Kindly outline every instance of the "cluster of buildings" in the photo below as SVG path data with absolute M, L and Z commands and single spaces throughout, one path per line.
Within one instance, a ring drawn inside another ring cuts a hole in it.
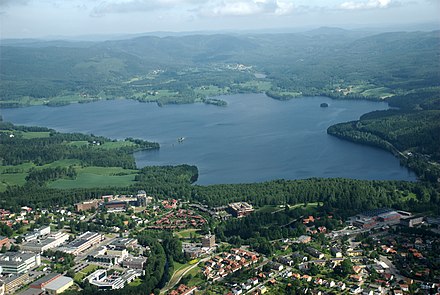
M 384 226 L 388 226 L 395 225 L 400 223 L 402 219 L 406 219 L 411 218 L 411 213 L 402 211 L 397 211 L 392 209 L 384 208 L 376 209 L 367 211 L 357 215 L 350 219 L 349 221 L 352 225 L 362 229 L 367 229 Z
M 247 202 L 236 202 L 228 205 L 228 210 L 234 217 L 241 218 L 246 216 L 254 212 L 253 206 L 251 205 Z
M 6 209 L 0 208 L 0 222 L 5 224 L 10 227 L 17 223 L 27 224 L 30 222 L 27 218 L 29 214 L 33 212 L 33 209 L 29 207 L 25 206 L 24 206 L 20 208 L 20 212 L 18 213 L 11 213 L 11 211 Z
M 38 277 L 33 277 L 34 273 L 30 272 L 41 265 L 41 258 L 40 254 L 20 252 L 7 252 L 0 255 L 0 294 L 12 294 L 25 285 L 29 284 L 30 290 L 28 293 L 35 294 L 58 294 L 69 288 L 73 283 L 73 279 L 54 273 L 46 275 L 35 281 Z M 35 273 L 40 276 L 41 276 L 41 273 Z
M 215 256 L 206 262 L 205 263 L 203 269 L 202 268 L 203 273 L 208 280 L 216 281 L 243 268 L 249 267 L 252 264 L 258 261 L 259 258 L 259 254 L 238 248 L 230 249 L 230 252 L 224 252 L 220 254 Z
M 141 190 L 135 195 L 125 196 L 127 195 L 119 195 L 115 196 L 111 195 L 107 195 L 103 196 L 99 199 L 95 199 L 82 202 L 75 204 L 75 208 L 77 212 L 86 211 L 94 209 L 105 208 L 109 212 L 120 212 L 125 210 L 130 207 L 145 207 L 152 203 L 153 198 L 147 195 L 145 191 Z
M 158 220 L 154 221 L 154 225 L 147 226 L 147 228 L 152 229 L 165 229 L 169 230 L 178 229 L 184 229 L 189 227 L 198 228 L 202 227 L 206 222 L 205 218 L 201 216 L 190 210 L 183 209 L 174 210 L 169 212 L 164 215 Z
M 111 241 L 111 243 L 96 250 L 89 254 L 88 253 L 87 259 L 89 262 L 93 262 L 110 267 L 116 265 L 120 265 L 126 268 L 142 270 L 147 262 L 147 258 L 143 256 L 135 256 L 131 255 L 128 251 L 132 249 L 137 248 L 138 244 L 136 239 L 128 238 L 116 238 Z
M 209 253 L 214 249 L 215 245 L 215 235 L 214 235 L 210 233 L 201 238 L 201 243 L 182 243 L 182 248 L 185 255 L 190 258 L 193 259 L 197 258 L 205 254 Z

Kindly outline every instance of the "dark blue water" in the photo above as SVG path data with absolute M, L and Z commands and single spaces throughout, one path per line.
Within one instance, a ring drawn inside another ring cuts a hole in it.
M 159 151 L 140 152 L 135 155 L 138 166 L 157 165 L 193 164 L 198 166 L 200 174 L 198 184 L 256 182 L 281 178 L 288 179 L 298 179 L 314 177 L 341 177 L 361 179 L 392 180 L 416 180 L 415 175 L 399 165 L 399 160 L 386 151 L 341 140 L 326 134 L 326 128 L 333 124 L 357 119 L 363 114 L 374 110 L 387 109 L 387 103 L 360 101 L 337 101 L 322 97 L 312 97 L 281 101 L 273 100 L 262 94 L 243 94 L 221 97 L 229 103 L 227 107 L 219 107 L 205 104 L 173 105 L 159 107 L 154 104 L 144 104 L 129 100 L 106 101 L 87 104 L 77 104 L 55 108 L 42 106 L 1 110 L 4 120 L 18 124 L 44 126 L 63 132 L 73 132 L 92 133 L 118 139 L 130 137 L 140 138 L 159 142 L 162 146 Z M 326 108 L 319 107 L 322 102 L 327 102 L 330 106 Z M 178 137 L 186 137 L 182 144 L 177 141 Z

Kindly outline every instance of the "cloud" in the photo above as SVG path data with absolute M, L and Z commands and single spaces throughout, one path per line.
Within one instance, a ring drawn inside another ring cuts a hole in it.
M 340 6 L 341 9 L 348 10 L 354 10 L 369 9 L 382 8 L 386 8 L 394 4 L 391 0 L 370 0 L 366 1 L 351 1 L 343 2 Z
M 102 16 L 111 13 L 126 13 L 144 11 L 151 11 L 165 9 L 170 9 L 186 7 L 191 4 L 203 2 L 202 0 L 110 0 L 101 2 L 96 6 L 92 9 L 91 16 Z
M 211 1 L 211 3 L 205 4 L 200 6 L 198 10 L 200 15 L 209 16 L 245 16 L 263 14 L 271 14 L 282 15 L 287 14 L 293 11 L 294 6 L 292 1 L 286 0 L 241 0 L 237 1 L 231 0 L 225 0 L 221 1 Z
M 0 7 L 4 7 L 12 5 L 24 5 L 29 4 L 27 3 L 31 1 L 29 0 L 0 0 Z
M 272 14 L 281 15 L 290 13 L 293 9 L 293 0 L 206 0 L 208 1 L 200 0 L 107 0 L 100 3 L 92 9 L 91 16 L 103 16 L 112 13 L 124 13 L 144 11 L 167 10 L 177 10 L 183 12 L 195 13 L 200 16 L 234 16 L 264 14 Z

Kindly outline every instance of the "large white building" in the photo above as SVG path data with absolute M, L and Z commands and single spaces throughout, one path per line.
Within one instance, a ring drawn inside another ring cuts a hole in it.
M 97 287 L 98 289 L 103 290 L 121 289 L 127 284 L 133 281 L 138 277 L 143 276 L 143 271 L 141 270 L 130 269 L 123 273 L 114 273 L 109 276 L 106 269 L 100 269 L 87 276 L 85 280 L 89 281 L 89 283 Z
M 60 232 L 50 235 L 48 238 L 40 240 L 31 241 L 27 243 L 22 245 L 21 248 L 24 251 L 28 251 L 36 253 L 41 253 L 47 250 L 55 248 L 60 246 L 64 243 L 69 239 L 69 235 L 66 233 Z
M 91 247 L 101 242 L 103 238 L 102 234 L 101 234 L 94 232 L 85 232 L 74 240 L 64 247 L 59 248 L 59 250 L 70 254 L 77 255 Z
M 45 226 L 37 229 L 35 229 L 31 232 L 25 235 L 24 236 L 24 240 L 28 242 L 31 241 L 36 240 L 39 238 L 49 235 L 51 231 L 50 228 L 50 226 Z
M 41 264 L 41 259 L 40 254 L 27 253 L 17 252 L 8 252 L 4 254 L 0 254 L 0 266 L 4 273 L 11 274 L 18 274 L 27 272 L 31 269 Z

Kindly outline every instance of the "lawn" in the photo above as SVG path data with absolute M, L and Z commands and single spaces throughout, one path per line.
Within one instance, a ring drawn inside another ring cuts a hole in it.
M 315 203 L 308 203 L 306 207 L 308 208 L 317 207 L 318 205 L 322 205 L 324 203 L 313 202 Z M 306 204 L 302 203 L 300 203 L 289 207 L 289 209 L 294 209 L 300 207 L 302 207 Z
M 188 229 L 184 230 L 181 231 L 177 232 L 176 231 L 176 235 L 180 238 L 186 239 L 190 238 L 191 234 L 192 233 L 196 235 L 197 236 L 199 236 L 199 234 L 197 234 L 198 229 Z
M 65 189 L 84 188 L 107 187 L 115 187 L 113 186 L 121 187 L 125 187 L 134 184 L 136 174 L 131 174 L 127 175 L 117 176 L 102 175 L 90 173 L 84 173 L 82 172 L 78 174 L 77 178 L 73 180 L 67 179 L 60 179 L 53 182 L 49 183 L 49 188 Z
M 142 284 L 142 280 L 138 278 L 136 278 L 133 282 L 129 283 L 129 286 L 134 287 L 136 287 Z
M 8 186 L 19 185 L 19 186 L 24 185 L 26 181 L 25 179 L 27 175 L 27 173 L 10 173 L 12 174 L 6 173 L 8 174 L 0 174 L 0 192 L 4 191 L 6 190 Z
M 277 211 L 281 209 L 283 209 L 278 206 L 270 205 L 265 205 L 265 206 L 258 208 L 257 211 L 261 213 L 269 213 Z
M 204 95 L 209 97 L 210 96 L 216 96 L 228 93 L 228 87 L 222 88 L 212 85 L 208 85 L 210 86 L 204 86 L 196 88 L 194 90 L 195 93 L 198 94 Z
M 187 265 L 189 264 L 182 264 L 178 262 L 174 261 L 173 263 L 174 271 L 175 272 L 180 271 L 178 270 L 182 269 L 189 266 Z
M 78 283 L 82 281 L 85 277 L 100 268 L 99 267 L 99 266 L 93 264 L 89 264 L 88 266 L 76 273 L 74 277 L 74 281 Z
M 205 282 L 205 280 L 196 275 L 200 273 L 201 273 L 201 268 L 198 266 L 189 271 L 186 275 L 187 276 L 191 275 L 192 276 L 188 283 L 186 284 L 190 287 L 195 286 L 199 286 Z
M 21 133 L 24 139 L 44 138 L 46 138 L 50 136 L 50 132 L 23 132 Z
M 270 90 L 272 86 L 272 83 L 268 81 L 267 81 L 251 80 L 253 81 L 248 81 L 244 83 L 241 83 L 240 86 L 244 88 L 253 88 L 260 92 L 262 92 Z
M 124 147 L 133 146 L 137 145 L 136 144 L 132 142 L 128 141 L 124 141 L 120 140 L 122 141 L 114 141 L 106 142 L 103 144 L 98 147 L 100 147 L 106 149 L 116 149 Z

